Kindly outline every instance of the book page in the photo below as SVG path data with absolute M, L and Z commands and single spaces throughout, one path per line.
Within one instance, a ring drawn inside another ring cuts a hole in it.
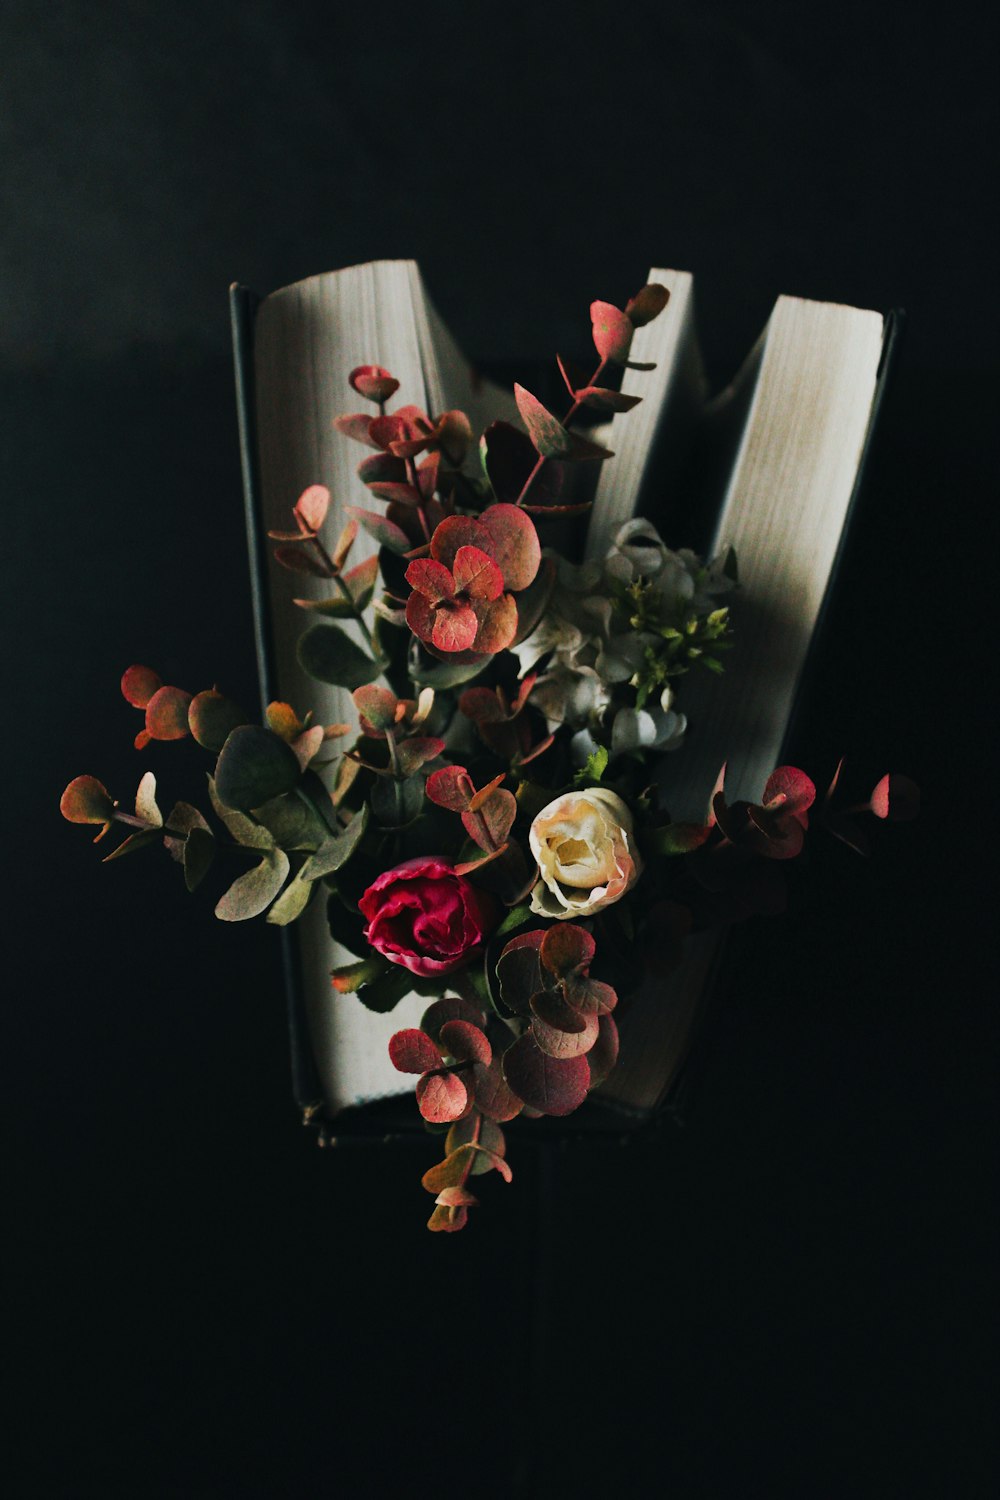
M 288 530 L 292 522 L 291 509 L 302 490 L 312 483 L 327 484 L 333 497 L 328 525 L 334 536 L 345 521 L 344 504 L 372 507 L 355 468 L 368 451 L 332 428 L 332 417 L 367 405 L 348 385 L 348 372 L 361 363 L 379 363 L 392 371 L 402 384 L 391 406 L 429 403 L 413 296 L 413 262 L 386 260 L 314 277 L 276 292 L 260 303 L 254 330 L 257 435 L 264 528 Z M 330 984 L 330 970 L 354 958 L 330 938 L 323 899 L 316 896 L 293 930 L 300 942 L 305 1004 L 319 1072 L 329 1110 L 409 1091 L 413 1084 L 390 1065 L 387 1050 L 389 1037 L 399 1028 L 417 1024 L 427 1002 L 411 995 L 387 1016 L 367 1011 L 354 995 L 339 995 Z M 295 644 L 307 625 L 319 619 L 291 603 L 294 597 L 323 598 L 330 592 L 330 581 L 284 570 L 270 558 L 268 579 L 273 611 L 277 691 L 301 713 L 311 705 L 316 722 L 358 722 L 348 690 L 319 683 L 302 672 L 295 658 Z M 351 553 L 352 565 L 377 552 L 375 541 L 362 530 Z M 339 622 L 356 634 L 353 622 Z
M 678 407 L 699 408 L 704 392 L 694 324 L 693 285 L 691 273 L 653 268 L 648 272 L 647 282 L 664 285 L 671 293 L 665 310 L 652 322 L 636 330 L 630 355 L 635 361 L 656 363 L 655 371 L 625 371 L 621 389 L 626 393 L 643 397 L 640 404 L 588 435 L 612 449 L 615 456 L 601 465 L 588 528 L 585 556 L 589 560 L 604 558 L 619 528 L 641 508 L 657 525 L 657 498 L 643 494 L 643 487 L 654 466 L 662 472 L 663 464 L 655 461 L 664 441 L 680 435 L 681 421 Z

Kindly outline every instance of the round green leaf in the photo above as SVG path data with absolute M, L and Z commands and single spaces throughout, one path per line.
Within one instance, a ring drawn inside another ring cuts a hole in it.
M 306 673 L 319 681 L 352 689 L 371 683 L 380 675 L 382 664 L 374 662 L 340 626 L 322 623 L 313 626 L 304 633 L 298 642 L 297 657 L 300 665 Z
M 232 730 L 248 722 L 246 714 L 234 703 L 216 690 L 212 689 L 201 692 L 194 697 L 188 708 L 188 720 L 190 729 L 196 741 L 205 748 L 217 754 L 221 750 Z
M 290 790 L 297 784 L 300 774 L 299 762 L 287 743 L 268 729 L 255 725 L 244 725 L 233 730 L 227 738 L 218 760 L 215 779 L 216 792 L 221 802 L 228 807 L 245 810 L 257 807 Z

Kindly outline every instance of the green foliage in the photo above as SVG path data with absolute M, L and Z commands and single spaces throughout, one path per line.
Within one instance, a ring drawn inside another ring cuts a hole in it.
M 300 776 L 300 765 L 289 745 L 270 730 L 258 725 L 245 725 L 233 730 L 228 737 L 218 758 L 215 776 L 216 793 L 220 801 L 228 807 L 244 811 L 261 806 L 289 791 L 297 784 Z
M 374 661 L 340 626 L 331 624 L 316 624 L 308 629 L 298 641 L 297 656 L 299 664 L 307 674 L 319 681 L 352 689 L 370 683 L 380 675 L 383 663 Z

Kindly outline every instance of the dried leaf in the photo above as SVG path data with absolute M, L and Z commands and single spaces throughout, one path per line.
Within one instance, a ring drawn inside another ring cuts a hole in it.
M 635 327 L 641 327 L 655 319 L 666 306 L 670 295 L 669 290 L 661 284 L 650 283 L 643 286 L 626 304 L 625 312 Z

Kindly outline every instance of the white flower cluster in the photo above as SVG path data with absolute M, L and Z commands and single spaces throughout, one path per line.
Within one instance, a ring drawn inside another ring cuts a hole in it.
M 519 657 L 521 677 L 547 656 L 548 662 L 530 700 L 546 714 L 551 730 L 563 724 L 578 729 L 571 742 L 574 762 L 581 766 L 598 747 L 591 731 L 605 727 L 615 687 L 633 681 L 645 666 L 650 648 L 663 646 L 662 635 L 633 626 L 615 606 L 611 593 L 642 581 L 648 602 L 662 620 L 709 614 L 733 585 L 723 570 L 725 553 L 706 567 L 693 551 L 668 549 L 649 520 L 635 519 L 622 526 L 603 563 L 571 564 L 559 558 L 557 580 L 550 604 L 535 631 L 511 650 Z M 654 701 L 638 707 L 618 707 L 610 724 L 610 756 L 647 749 L 666 751 L 679 747 L 686 728 L 686 718 L 673 707 L 674 692 L 667 682 Z

